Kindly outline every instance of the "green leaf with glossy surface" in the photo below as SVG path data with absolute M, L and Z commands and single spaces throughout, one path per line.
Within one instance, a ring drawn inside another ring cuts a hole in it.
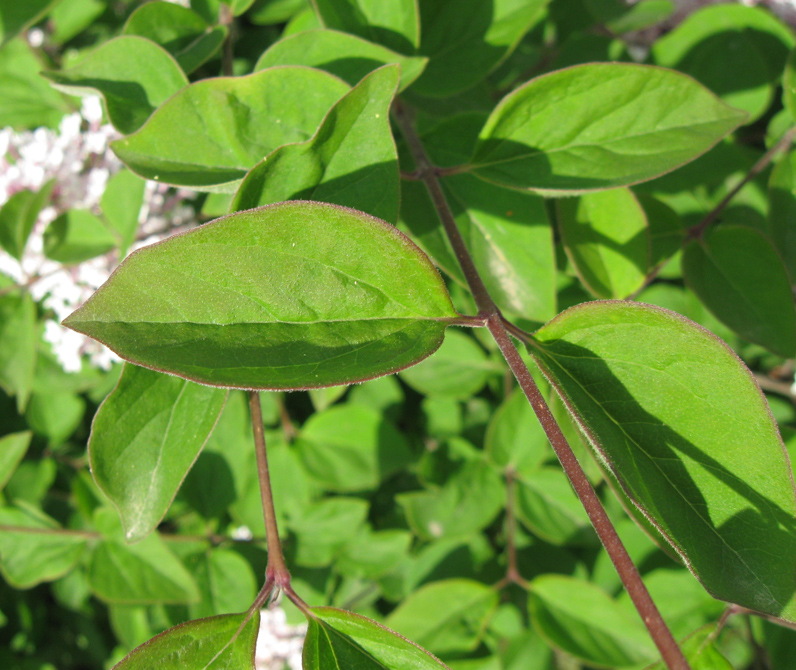
M 109 603 L 126 604 L 146 604 L 157 603 L 170 604 L 199 602 L 200 594 L 195 582 L 184 566 L 168 548 L 157 534 L 151 534 L 135 544 L 126 544 L 121 524 L 115 511 L 109 508 L 99 508 L 94 515 L 94 522 L 103 539 L 93 552 L 88 569 L 88 578 L 92 591 L 102 600 Z
M 246 614 L 231 614 L 190 621 L 171 628 L 138 647 L 115 666 L 113 670 L 150 670 L 155 667 L 161 670 L 183 670 L 187 668 L 200 670 L 254 670 L 254 659 L 259 623 L 259 611 L 256 611 L 235 641 L 226 648 L 212 664 L 208 664 L 222 648 L 230 642 L 244 621 Z
M 634 302 L 591 302 L 567 310 L 535 334 L 534 355 L 624 489 L 680 553 L 696 577 L 714 597 L 790 620 L 796 619 L 796 577 L 791 569 L 796 547 L 796 498 L 785 450 L 763 396 L 748 370 L 725 344 L 709 332 L 673 312 Z
M 119 242 L 102 221 L 88 210 L 71 209 L 59 216 L 51 222 L 44 232 L 44 252 L 47 257 L 65 264 L 76 264 L 106 253 L 115 248 Z
M 385 670 L 390 669 L 437 670 L 448 668 L 430 653 L 413 642 L 375 622 L 360 615 L 330 607 L 319 607 L 310 609 L 308 633 L 304 644 L 302 661 L 304 670 L 349 670 L 354 667 L 360 670 Z
M 479 82 L 511 52 L 526 32 L 541 18 L 548 0 L 494 0 L 487 2 L 480 0 L 424 0 L 420 4 L 422 30 L 419 54 L 429 57 L 429 64 L 412 89 L 422 95 L 433 97 L 446 97 L 470 88 Z
M 624 186 L 648 180 L 672 170 L 704 153 L 744 121 L 746 114 L 728 106 L 695 81 L 677 72 L 634 64 L 586 64 L 540 76 L 506 96 L 492 113 L 483 128 L 469 169 L 482 179 L 513 188 L 537 190 L 560 194 Z
M 2 489 L 17 467 L 24 456 L 30 443 L 32 435 L 30 431 L 6 434 L 0 440 L 0 490 Z
M 644 284 L 650 261 L 650 244 L 647 218 L 643 209 L 630 189 L 623 188 L 585 194 L 576 199 L 562 199 L 557 202 L 559 227 L 563 243 L 569 257 L 584 286 L 597 297 L 624 299 L 641 289 Z
M 212 385 L 268 389 L 301 389 L 343 384 L 387 374 L 421 361 L 440 345 L 447 324 L 457 317 L 441 278 L 425 256 L 410 241 L 388 224 L 353 210 L 312 202 L 291 202 L 235 214 L 133 253 L 98 292 L 66 321 L 66 325 L 103 342 L 132 362 Z
M 164 48 L 174 57 L 182 70 L 189 74 L 218 52 L 228 32 L 226 25 L 211 26 L 197 13 L 185 7 L 170 2 L 150 2 L 140 7 L 129 16 L 122 31 L 124 35 L 137 35 L 148 39 Z
M 602 590 L 586 581 L 558 575 L 545 575 L 532 580 L 529 604 L 532 622 L 537 631 L 551 644 L 591 664 L 613 668 L 630 667 L 655 660 L 659 655 L 641 620 L 632 609 L 621 607 Z
M 351 492 L 375 489 L 387 477 L 407 465 L 412 456 L 405 437 L 375 410 L 364 405 L 346 404 L 312 416 L 302 429 L 297 444 L 298 451 L 307 470 L 325 489 L 340 492 Z
M 25 409 L 33 386 L 37 353 L 37 339 L 38 331 L 37 324 L 36 305 L 28 292 L 24 292 L 19 295 L 11 294 L 0 297 L 0 386 L 8 395 L 15 396 L 18 412 Z
M 0 246 L 17 260 L 21 260 L 29 236 L 41 210 L 48 201 L 56 180 L 50 180 L 36 192 L 24 189 L 12 194 L 0 209 Z
M 238 211 L 287 200 L 315 200 L 354 208 L 393 223 L 397 220 L 399 196 L 399 178 L 396 149 L 390 126 L 389 111 L 397 87 L 400 67 L 389 64 L 368 75 L 331 109 L 313 138 L 304 143 L 280 147 L 266 157 L 247 174 L 233 199 L 230 210 Z
M 405 56 L 386 48 L 350 34 L 327 29 L 316 29 L 304 31 L 279 40 L 260 56 L 255 66 L 255 71 L 279 65 L 302 65 L 327 71 L 353 86 L 360 82 L 367 74 L 385 64 L 398 63 L 401 67 L 401 81 L 399 90 L 403 90 L 419 77 L 428 61 L 425 57 Z
M 67 70 L 43 72 L 59 89 L 71 94 L 99 93 L 103 98 L 108 116 L 112 124 L 122 133 L 128 134 L 138 130 L 161 104 L 179 90 L 188 85 L 187 78 L 171 55 L 160 46 L 144 38 L 135 36 L 122 36 L 104 43 Z
M 324 27 L 353 34 L 404 53 L 410 53 L 418 46 L 420 30 L 417 0 L 311 0 Z
M 40 511 L 26 506 L 20 508 L 10 507 L 0 507 L 0 525 L 18 527 L 25 530 L 11 530 L 7 528 L 0 532 L 0 571 L 7 582 L 15 588 L 24 589 L 32 587 L 39 583 L 56 579 L 72 570 L 86 550 L 88 540 L 84 534 L 62 530 L 55 521 Z
M 145 178 L 200 190 L 234 191 L 248 170 L 279 146 L 308 140 L 333 104 L 350 89 L 346 84 L 329 73 L 300 66 L 284 66 L 261 71 L 247 76 L 215 78 L 197 82 L 181 90 L 157 110 L 146 125 L 134 134 L 110 144 L 114 151 L 129 168 Z
M 427 584 L 410 595 L 385 621 L 387 626 L 435 653 L 463 652 L 473 650 L 478 644 L 490 619 L 498 605 L 498 593 L 484 584 L 467 579 L 451 579 Z
M 127 364 L 116 387 L 105 400 L 95 416 L 88 446 L 92 473 L 98 485 L 114 504 L 119 512 L 128 542 L 136 542 L 154 530 L 167 511 L 184 478 L 207 440 L 220 415 L 226 396 L 225 391 Z
M 740 335 L 783 357 L 792 357 L 796 352 L 796 312 L 790 278 L 781 258 L 769 240 L 759 232 L 748 227 L 727 224 L 710 228 L 700 239 L 691 241 L 684 249 L 682 264 L 685 281 L 710 311 L 721 321 Z

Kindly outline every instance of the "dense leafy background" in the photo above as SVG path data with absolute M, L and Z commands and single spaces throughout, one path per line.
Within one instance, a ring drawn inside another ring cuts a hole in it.
M 551 0 L 407 0 L 256 0 L 231 2 L 232 24 L 220 21 L 218 0 L 196 0 L 189 9 L 161 2 L 75 0 L 25 2 L 0 0 L 0 128 L 56 127 L 86 91 L 102 95 L 107 120 L 121 133 L 113 148 L 129 169 L 114 174 L 99 208 L 66 210 L 44 232 L 43 254 L 66 265 L 125 251 L 135 241 L 145 178 L 188 189 L 202 223 L 231 211 L 292 199 L 313 199 L 362 210 L 404 230 L 440 267 L 457 311 L 473 315 L 473 302 L 423 186 L 398 177 L 415 169 L 399 133 L 391 131 L 388 111 L 396 93 L 415 109 L 417 129 L 436 165 L 455 168 L 442 182 L 457 223 L 494 298 L 512 321 L 533 330 L 572 305 L 605 298 L 637 300 L 678 312 L 707 331 L 665 312 L 598 303 L 568 312 L 540 330 L 533 354 L 589 425 L 605 459 L 597 460 L 547 381 L 537 378 L 665 617 L 697 668 L 788 668 L 796 657 L 796 632 L 758 619 L 733 616 L 717 635 L 713 628 L 726 606 L 706 592 L 793 620 L 791 474 L 761 398 L 731 352 L 741 357 L 759 380 L 789 449 L 796 447 L 796 412 L 790 387 L 796 342 L 795 154 L 784 153 L 746 184 L 703 236 L 687 235 L 795 121 L 793 30 L 766 10 L 728 4 L 702 9 L 668 32 L 669 1 Z M 296 591 L 314 608 L 305 663 L 311 668 L 380 661 L 440 668 L 438 661 L 365 619 L 340 615 L 340 606 L 381 622 L 437 655 L 454 670 L 562 670 L 648 667 L 657 654 L 540 429 L 492 342 L 480 332 L 450 328 L 439 350 L 414 368 L 360 384 L 262 395 L 279 522 Z M 0 274 L 0 666 L 23 670 L 107 669 L 149 638 L 184 621 L 246 611 L 258 589 L 267 557 L 246 397 L 130 366 L 63 372 L 41 332 L 53 314 Z M 670 378 L 705 402 L 694 405 L 684 393 L 642 437 L 656 441 L 698 423 L 699 451 L 714 459 L 680 458 L 679 485 L 622 451 L 638 434 L 613 435 L 616 405 L 630 424 L 649 424 L 660 386 L 636 370 L 669 365 L 695 360 Z M 0 247 L 11 258 L 21 259 L 40 210 L 59 195 L 50 181 L 37 190 L 19 190 L 0 208 Z M 733 501 L 716 536 L 736 553 L 728 586 L 705 533 L 690 531 L 676 491 L 698 492 L 695 505 Z M 150 659 L 198 639 L 199 653 L 237 629 L 241 617 L 221 617 L 190 625 L 137 651 L 122 667 L 149 667 Z M 355 246 L 350 229 L 336 255 L 372 258 L 385 286 L 404 258 L 366 238 L 367 253 Z M 402 247 L 408 262 L 419 263 L 440 319 L 455 316 L 438 278 L 412 247 Z M 760 442 L 755 453 L 722 449 L 722 432 L 731 424 Z M 746 568 L 778 592 L 774 605 L 763 602 L 739 575 Z M 505 583 L 509 544 L 514 548 L 522 585 Z M 153 274 L 152 286 L 195 298 L 187 287 Z M 439 323 L 422 351 L 391 370 L 425 356 L 439 344 Z M 324 252 L 322 224 L 302 241 Z M 340 304 L 330 292 L 316 297 L 335 318 Z M 612 363 L 596 372 L 584 346 Z M 703 588 L 661 533 L 691 562 Z M 656 527 L 635 510 L 628 497 L 642 503 Z M 760 484 L 751 492 L 735 484 L 745 477 Z M 543 199 L 566 189 L 579 197 Z M 680 70 L 642 69 L 635 61 Z M 32 26 L 44 42 L 24 39 Z M 287 604 L 290 622 L 304 617 Z M 252 643 L 253 623 L 240 639 Z

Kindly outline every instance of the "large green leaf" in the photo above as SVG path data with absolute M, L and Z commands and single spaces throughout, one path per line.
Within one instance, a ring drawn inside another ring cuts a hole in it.
M 12 530 L 6 527 L 0 533 L 0 572 L 8 583 L 18 589 L 27 589 L 41 582 L 54 580 L 70 571 L 78 562 L 86 550 L 87 538 L 84 534 L 61 529 L 55 521 L 37 510 L 26 506 L 21 508 L 9 507 L 0 507 L 0 525 L 20 528 L 20 530 Z
M 483 128 L 469 170 L 485 180 L 514 188 L 537 190 L 559 194 L 611 188 L 645 181 L 672 170 L 702 154 L 744 121 L 746 114 L 728 106 L 691 78 L 673 71 L 633 64 L 602 63 L 582 65 L 540 76 L 506 96 L 492 113 Z
M 260 56 L 255 66 L 255 71 L 279 65 L 302 65 L 321 69 L 337 76 L 354 87 L 365 75 L 385 64 L 398 63 L 401 67 L 401 81 L 399 90 L 405 89 L 421 74 L 427 62 L 427 58 L 404 56 L 379 45 L 346 33 L 325 29 L 317 29 L 304 31 L 279 40 Z
M 603 591 L 589 582 L 559 575 L 542 575 L 532 582 L 529 603 L 532 622 L 537 631 L 551 644 L 589 663 L 602 667 L 618 668 L 636 666 L 640 663 L 654 661 L 657 657 L 657 651 L 640 618 L 629 608 L 622 608 Z
M 302 460 L 308 472 L 329 491 L 351 492 L 375 489 L 387 477 L 407 465 L 411 458 L 409 446 L 403 435 L 374 409 L 359 404 L 348 404 L 314 414 L 302 428 L 297 445 Z
M 16 129 L 31 129 L 41 126 L 56 128 L 63 116 L 72 109 L 61 94 L 54 90 L 50 84 L 39 75 L 44 65 L 33 52 L 25 40 L 18 38 L 6 43 L 0 51 L 0 88 L 2 92 L 0 99 L 0 127 L 10 126 Z
M 480 0 L 423 0 L 420 4 L 422 31 L 419 53 L 429 58 L 429 65 L 411 90 L 432 97 L 446 97 L 472 87 L 480 81 L 510 53 L 524 35 L 542 16 L 547 0 L 494 0 L 487 2 Z
M 146 125 L 133 135 L 113 142 L 112 148 L 126 165 L 145 178 L 200 190 L 219 190 L 233 192 L 248 170 L 269 153 L 281 145 L 308 140 L 332 105 L 350 89 L 346 84 L 329 73 L 300 66 L 284 66 L 261 71 L 247 76 L 214 78 L 197 82 L 183 89 L 156 110 Z
M 360 381 L 399 370 L 426 357 L 440 346 L 447 324 L 457 317 L 441 278 L 425 256 L 400 233 L 382 221 L 348 209 L 311 202 L 289 202 L 235 214 L 133 253 L 98 292 L 64 323 L 103 342 L 132 362 L 212 385 L 268 389 L 312 388 Z
M 630 189 L 623 188 L 585 194 L 576 199 L 562 199 L 557 202 L 562 241 L 569 257 L 582 282 L 594 295 L 604 298 L 627 298 L 642 288 L 650 262 L 650 239 L 647 218 L 639 202 Z
M 91 590 L 102 600 L 109 603 L 127 604 L 176 603 L 191 603 L 199 601 L 200 595 L 197 585 L 184 566 L 156 534 L 151 534 L 132 546 L 126 544 L 121 525 L 115 511 L 106 507 L 95 510 L 94 521 L 103 538 L 92 554 L 88 570 L 88 577 Z
M 418 46 L 420 30 L 417 0 L 312 0 L 319 18 L 325 27 L 357 35 L 375 43 L 382 44 L 403 53 L 410 53 Z
M 187 78 L 172 56 L 161 47 L 145 38 L 134 36 L 121 36 L 104 43 L 70 68 L 62 71 L 47 71 L 42 74 L 50 79 L 58 88 L 68 93 L 81 94 L 99 92 L 103 97 L 109 119 L 118 130 L 127 135 L 139 129 L 156 109 L 168 98 L 188 84 Z
M 11 294 L 0 297 L 0 387 L 9 395 L 16 396 L 17 410 L 22 411 L 26 406 L 32 389 L 35 371 L 37 350 L 37 334 L 36 305 L 27 291 L 17 295 Z
M 393 223 L 397 221 L 399 196 L 399 178 L 396 149 L 390 126 L 389 111 L 398 82 L 400 68 L 396 65 L 387 65 L 368 75 L 331 109 L 313 138 L 303 143 L 280 147 L 267 156 L 246 175 L 233 199 L 230 210 L 238 211 L 287 200 L 315 200 L 354 208 Z
M 626 302 L 591 302 L 567 310 L 535 334 L 532 352 L 630 498 L 634 500 L 680 553 L 693 573 L 714 597 L 792 621 L 796 620 L 796 577 L 792 569 L 792 557 L 796 552 L 796 498 L 785 450 L 763 396 L 747 369 L 726 345 L 709 332 L 673 312 L 643 304 Z
M 781 258 L 767 237 L 754 229 L 737 225 L 721 225 L 709 229 L 700 239 L 691 241 L 685 248 L 682 261 L 684 279 L 706 307 L 722 322 L 743 337 L 761 345 L 782 357 L 792 357 L 796 352 L 796 310 L 790 278 Z
M 487 585 L 467 579 L 451 579 L 427 584 L 411 594 L 385 621 L 388 626 L 435 653 L 460 652 L 472 650 L 477 646 L 498 603 L 498 593 Z
M 225 647 L 234 637 L 244 620 L 246 614 L 231 614 L 190 621 L 174 627 L 148 641 L 133 651 L 115 666 L 113 670 L 150 670 L 155 667 L 162 670 L 254 670 L 255 647 L 259 628 L 259 612 L 255 612 L 235 641 Z M 226 648 L 212 664 L 208 664 L 222 648 Z
M 218 52 L 228 33 L 227 27 L 223 25 L 209 26 L 201 16 L 192 10 L 177 4 L 168 2 L 149 2 L 140 7 L 130 15 L 123 29 L 123 35 L 137 35 L 148 39 L 166 49 L 177 61 L 183 71 L 189 74 Z
M 223 391 L 135 366 L 127 363 L 117 386 L 104 402 L 95 416 L 88 445 L 92 473 L 96 482 L 113 503 L 119 512 L 128 542 L 135 542 L 150 533 L 163 518 L 185 476 L 201 450 L 220 415 L 227 394 Z
M 448 667 L 430 653 L 413 642 L 375 622 L 360 615 L 329 607 L 311 608 L 309 619 L 309 626 L 303 650 L 303 666 L 304 670 L 395 670 L 440 670 Z

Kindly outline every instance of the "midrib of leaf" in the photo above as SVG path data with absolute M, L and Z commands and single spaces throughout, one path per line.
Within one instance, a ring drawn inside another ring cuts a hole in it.
M 764 582 L 762 582 L 754 570 L 748 566 L 737 550 L 733 548 L 702 514 L 695 508 L 684 494 L 672 482 L 660 466 L 657 459 L 653 457 L 637 442 L 626 432 L 622 424 L 613 417 L 575 377 L 565 368 L 556 363 L 557 368 L 563 371 L 601 410 L 607 418 L 611 420 L 625 437 L 629 444 L 638 448 L 659 471 L 663 478 L 669 483 L 670 487 L 693 511 L 697 517 L 727 548 L 738 560 L 778 607 L 785 607 L 770 591 Z M 691 562 L 677 543 L 673 542 L 667 531 L 660 527 L 656 520 L 647 515 L 644 509 L 633 497 L 627 489 L 622 479 L 614 469 L 612 464 L 611 471 L 620 483 L 631 501 L 633 501 L 663 536 L 667 538 L 693 573 Z M 550 381 L 562 397 L 566 395 L 555 380 L 551 379 Z M 589 438 L 600 444 L 593 431 L 589 430 Z
M 369 652 L 356 643 L 348 636 L 341 633 L 320 619 L 318 623 L 325 635 L 330 649 L 335 658 L 336 666 L 339 670 L 352 670 L 349 668 L 342 668 L 339 663 L 331 639 L 330 631 L 336 636 L 345 644 L 353 648 L 371 661 L 376 668 L 380 668 L 384 670 L 394 670 L 377 659 Z

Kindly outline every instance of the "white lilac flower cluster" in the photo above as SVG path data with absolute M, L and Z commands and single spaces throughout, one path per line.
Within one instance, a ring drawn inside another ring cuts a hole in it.
M 11 128 L 0 129 L 0 207 L 14 194 L 24 189 L 37 191 L 52 178 L 55 182 L 49 201 L 39 214 L 20 262 L 0 249 L 0 271 L 19 284 L 27 286 L 33 298 L 54 315 L 45 322 L 44 337 L 51 345 L 56 356 L 66 371 L 79 371 L 84 354 L 92 365 L 106 369 L 118 358 L 104 346 L 60 326 L 60 322 L 84 302 L 108 277 L 120 260 L 116 251 L 94 258 L 73 267 L 65 267 L 43 255 L 43 233 L 48 224 L 61 214 L 71 209 L 97 209 L 109 177 L 123 167 L 110 149 L 109 142 L 119 136 L 112 126 L 102 123 L 102 110 L 99 97 L 85 97 L 80 112 L 64 116 L 57 131 L 44 128 L 16 133 Z M 184 200 L 196 194 L 184 190 L 168 196 L 169 187 L 148 181 L 143 205 L 139 214 L 140 233 L 147 238 L 136 242 L 133 249 L 163 238 L 163 231 L 173 232 L 176 227 L 194 225 L 194 211 Z
M 302 670 L 301 656 L 304 639 L 307 629 L 307 624 L 295 625 L 288 624 L 284 610 L 277 606 L 272 608 L 261 610 L 260 627 L 256 644 L 255 663 L 257 670 L 283 670 L 286 666 L 293 670 Z

